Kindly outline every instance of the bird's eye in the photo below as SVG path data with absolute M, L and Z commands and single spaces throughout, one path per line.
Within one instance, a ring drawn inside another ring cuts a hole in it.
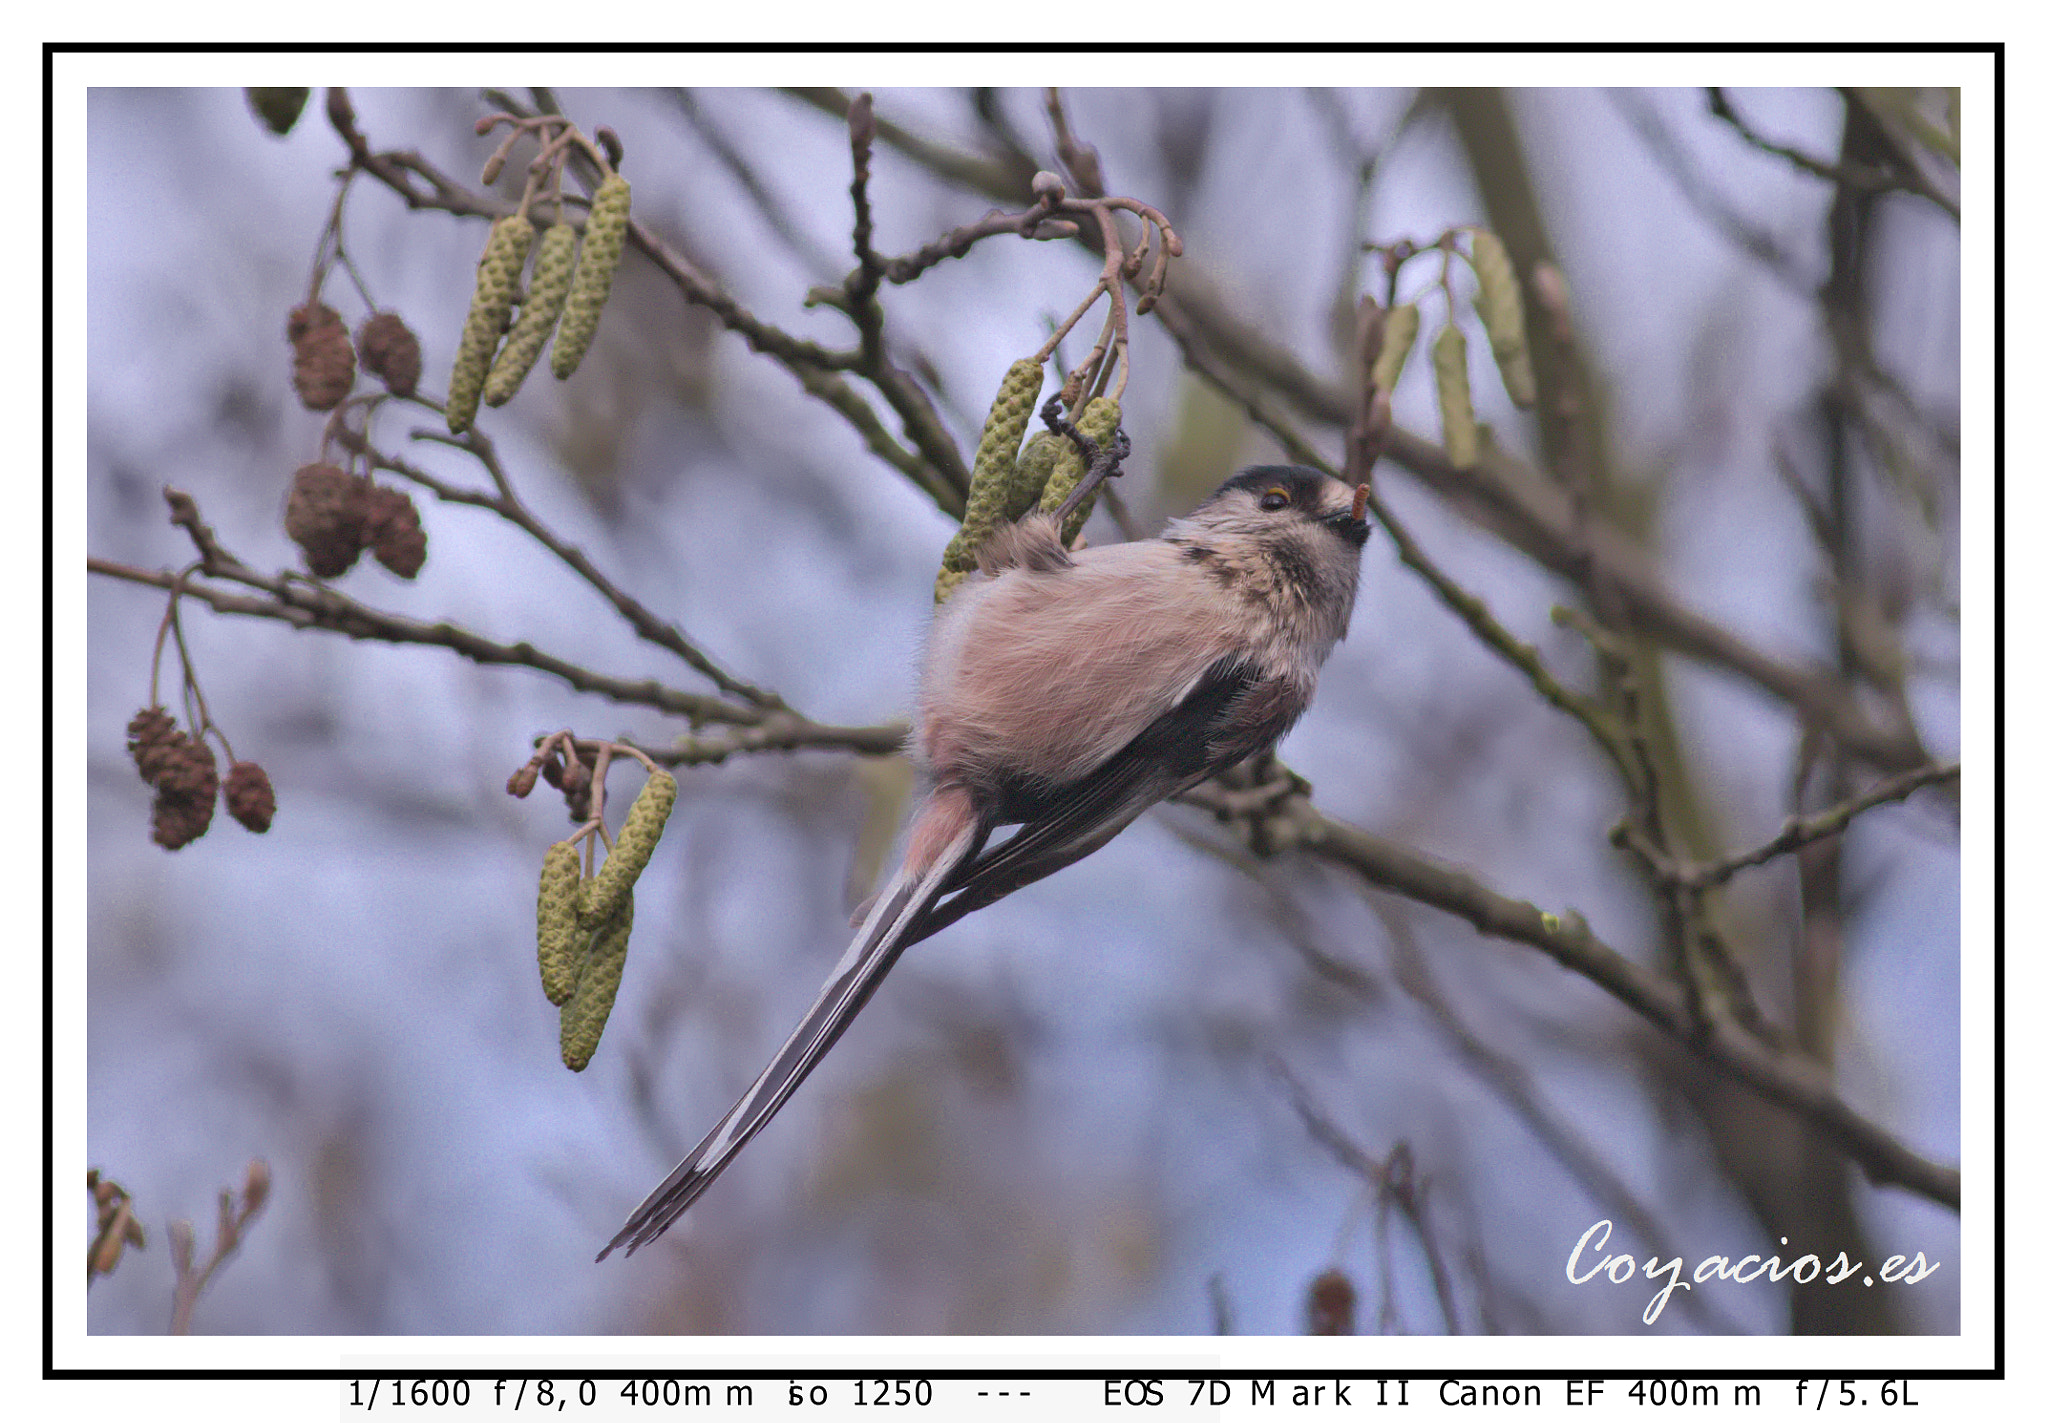
M 1260 500 L 1260 509 L 1267 511 L 1277 511 L 1288 507 L 1292 502 L 1288 493 L 1282 487 L 1274 486 L 1265 491 Z

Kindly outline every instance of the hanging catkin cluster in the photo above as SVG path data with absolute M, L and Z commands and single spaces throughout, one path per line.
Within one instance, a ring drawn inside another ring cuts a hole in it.
M 976 566 L 976 552 L 1001 521 L 1015 517 L 1007 511 L 1020 496 L 1026 509 L 1036 499 L 1036 489 L 1027 496 L 1019 495 L 1020 471 L 1019 452 L 1043 379 L 1042 362 L 1033 357 L 1015 361 L 1006 373 L 986 419 L 975 456 L 967 501 L 960 528 L 944 551 L 935 588 L 935 602 L 943 602 Z
M 520 387 L 552 335 L 551 368 L 559 379 L 573 375 L 592 343 L 619 264 L 630 225 L 630 184 L 615 172 L 604 177 L 594 194 L 580 235 L 565 222 L 556 221 L 541 238 L 532 274 L 521 297 L 520 280 L 534 236 L 534 224 L 521 213 L 495 223 L 479 263 L 477 284 L 451 376 L 446 414 L 449 431 L 460 434 L 472 425 L 480 402 L 496 407 L 508 402 Z
M 1473 307 L 1486 333 L 1505 389 L 1516 407 L 1529 408 L 1537 399 L 1536 379 L 1528 341 L 1521 289 L 1505 245 L 1497 234 L 1482 228 L 1447 231 L 1432 248 L 1454 253 L 1456 231 L 1469 231 L 1469 262 L 1478 282 Z M 1430 350 L 1446 456 L 1453 468 L 1468 470 L 1478 462 L 1481 440 L 1473 402 L 1467 338 L 1453 319 L 1439 332 Z M 1373 365 L 1372 380 L 1379 393 L 1391 392 L 1419 335 L 1420 311 L 1413 302 L 1394 306 L 1385 313 L 1380 349 Z M 1404 242 L 1389 250 L 1388 271 L 1425 250 Z M 1447 279 L 1442 288 L 1447 297 L 1450 291 Z
M 633 887 L 649 861 L 675 803 L 678 785 L 670 772 L 655 771 L 640 791 L 597 877 L 583 879 L 575 839 L 552 844 L 542 860 L 537 903 L 537 955 L 543 990 L 550 1002 L 560 1007 L 561 1058 L 571 1070 L 582 1071 L 594 1055 L 620 986 L 633 917 Z M 517 773 L 508 789 L 519 795 L 532 789 L 532 779 Z
M 1063 438 L 1058 441 L 1055 461 L 1039 501 L 1041 511 L 1052 515 L 1076 488 L 1086 471 L 1086 463 L 1074 441 Z M 1119 402 L 1106 397 L 1098 397 L 1088 402 L 1076 424 L 1076 430 L 1099 446 L 1107 446 L 1115 437 L 1120 424 Z M 1092 511 L 1095 497 L 1092 493 L 1069 516 L 1060 533 L 1063 542 L 1071 545 Z

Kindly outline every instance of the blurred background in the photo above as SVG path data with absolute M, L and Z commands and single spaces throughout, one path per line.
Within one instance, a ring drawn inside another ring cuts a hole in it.
M 276 826 L 258 838 L 225 821 L 175 855 L 157 848 L 123 728 L 146 698 L 162 590 L 89 578 L 89 1162 L 128 1190 L 145 1225 L 190 1216 L 208 1245 L 216 1195 L 263 1157 L 272 1197 L 191 1315 L 206 1333 L 1303 1333 L 1319 1276 L 1327 1326 L 1393 1332 L 1639 1333 L 1652 1286 L 1567 1285 L 1563 1263 L 1589 1226 L 1614 1221 L 1609 1254 L 1913 1256 L 1943 1265 L 1911 1289 L 1724 1284 L 1676 1294 L 1655 1332 L 1955 1333 L 1963 1272 L 1956 1214 L 1905 1191 L 1875 1189 L 1825 1141 L 1553 961 L 1300 853 L 1261 858 L 1205 813 L 1163 806 L 1094 858 L 969 918 L 911 952 L 811 1081 L 674 1232 L 630 1260 L 590 1261 L 632 1207 L 751 1081 L 835 962 L 910 788 L 902 762 L 832 751 L 747 755 L 680 771 L 680 803 L 644 881 L 620 1003 L 590 1069 L 567 1073 L 533 967 L 533 884 L 543 848 L 570 828 L 558 796 L 504 794 L 534 735 L 562 727 L 659 746 L 688 728 L 534 673 L 186 607 L 182 626 L 213 716 L 276 784 Z M 1545 390 L 1583 393 L 1571 425 L 1511 407 L 1469 317 L 1477 411 L 1506 465 L 1551 491 L 1576 459 L 1591 516 L 1626 538 L 1681 605 L 1935 760 L 1958 754 L 1958 241 L 1945 127 L 1948 91 L 1084 90 L 1063 97 L 1109 188 L 1163 208 L 1187 246 L 1169 289 L 1209 316 L 1214 359 L 1336 461 L 1353 313 L 1382 280 L 1362 247 L 1482 223 L 1568 279 L 1576 341 L 1535 340 Z M 480 422 L 534 513 L 729 670 L 822 722 L 872 726 L 904 717 L 948 516 L 828 409 L 629 250 L 589 361 L 567 384 L 543 376 Z M 280 519 L 291 471 L 315 458 L 322 421 L 294 398 L 285 341 L 347 153 L 314 101 L 287 138 L 265 131 L 240 90 L 93 90 L 89 108 L 89 552 L 146 571 L 191 561 L 159 491 L 185 489 L 229 549 L 264 571 L 300 566 Z M 1284 757 L 1326 812 L 1590 926 L 1635 962 L 1668 973 L 1674 951 L 1648 878 L 1607 839 L 1627 794 L 1597 747 L 1443 605 L 1380 536 L 1367 546 L 1359 609 Z M 1937 1162 L 1958 1159 L 1958 848 L 1953 784 L 1868 813 L 1844 837 L 1741 875 L 1715 912 L 1763 1007 L 1868 1117 Z M 804 296 L 852 267 L 844 97 L 821 91 L 566 92 L 563 112 L 623 137 L 636 216 L 764 322 L 847 346 L 851 324 Z M 1701 860 L 1735 852 L 1903 767 L 1837 738 L 1753 675 L 1643 635 L 1646 712 L 1677 837 Z M 602 673 L 710 692 L 517 528 L 416 489 L 430 550 L 413 584 L 366 560 L 336 585 L 371 606 L 535 646 Z M 1100 263 L 1076 243 L 995 238 L 882 296 L 891 351 L 969 454 L 1001 374 L 1079 301 Z M 1058 158 L 1042 91 L 877 91 L 875 247 L 902 254 L 1001 205 Z M 1571 685 L 1597 692 L 1601 670 L 1552 605 L 1587 606 L 1585 585 L 1534 556 L 1483 489 L 1389 458 L 1375 484 L 1432 558 Z M 1146 532 L 1280 446 L 1150 318 L 1134 320 L 1122 500 Z M 368 178 L 348 198 L 346 247 L 372 294 L 422 336 L 426 390 L 444 389 L 486 223 L 407 205 Z M 361 89 L 352 99 L 373 148 L 413 150 L 476 191 L 478 93 Z M 93 1332 L 158 1333 L 170 1318 L 171 1263 L 154 1241 L 91 1287 Z M 432 417 L 403 406 L 378 414 L 378 442 L 465 488 L 487 480 L 461 451 L 405 438 Z M 1393 398 L 1396 423 L 1433 449 L 1439 421 L 1421 350 Z M 1428 259 L 1402 276 L 1429 343 L 1445 314 Z M 338 275 L 324 293 L 353 328 L 365 310 Z M 1913 164 L 1923 190 L 1858 180 Z

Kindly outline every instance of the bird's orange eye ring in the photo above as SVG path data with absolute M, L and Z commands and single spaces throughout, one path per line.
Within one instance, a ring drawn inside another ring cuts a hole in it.
M 1267 511 L 1276 511 L 1288 507 L 1292 500 L 1285 488 L 1276 485 L 1268 488 L 1260 498 L 1260 507 Z

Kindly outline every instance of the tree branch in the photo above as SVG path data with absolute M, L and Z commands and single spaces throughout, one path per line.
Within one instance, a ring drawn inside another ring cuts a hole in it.
M 1903 800 L 1925 786 L 1959 778 L 1961 768 L 1958 762 L 1931 765 L 1883 781 L 1866 792 L 1813 815 L 1788 819 L 1782 830 L 1770 840 L 1750 850 L 1702 865 L 1681 867 L 1674 873 L 1683 884 L 1704 889 L 1725 883 L 1737 873 L 1846 830 L 1850 822 L 1874 807 Z
M 1678 985 L 1630 960 L 1599 939 L 1576 913 L 1556 915 L 1493 891 L 1469 873 L 1434 860 L 1393 841 L 1325 815 L 1302 797 L 1294 797 L 1274 814 L 1289 823 L 1279 840 L 1357 873 L 1369 883 L 1461 918 L 1485 935 L 1528 945 L 1599 987 L 1719 1069 L 1812 1124 L 1861 1167 L 1874 1185 L 1892 1184 L 1959 1211 L 1962 1189 L 1959 1169 L 1927 1160 L 1844 1102 L 1817 1063 L 1770 1045 L 1722 1020 L 1696 1021 Z M 1182 799 L 1215 808 L 1206 785 Z
M 649 750 L 650 755 L 671 765 L 713 762 L 744 752 L 831 748 L 866 755 L 892 755 L 901 748 L 904 729 L 895 723 L 860 728 L 816 723 L 780 705 L 749 705 L 677 690 L 650 679 L 629 680 L 597 673 L 525 642 L 498 643 L 447 621 L 428 623 L 377 610 L 323 586 L 290 577 L 267 578 L 237 564 L 216 574 L 264 591 L 269 597 L 253 597 L 186 578 L 183 597 L 203 601 L 219 613 L 278 621 L 297 628 L 339 633 L 353 639 L 443 647 L 480 665 L 524 666 L 557 678 L 573 689 L 701 722 L 726 724 L 739 729 L 723 738 L 685 737 L 666 750 Z M 96 557 L 87 557 L 88 573 L 167 590 L 179 581 L 176 573 L 137 568 Z
M 1721 87 L 1708 87 L 1709 113 L 1728 124 L 1748 145 L 1827 182 L 1873 194 L 1901 191 L 1922 197 L 1943 210 L 1952 219 L 1960 220 L 1959 203 L 1939 190 L 1902 154 L 1897 173 L 1858 163 L 1830 163 L 1783 144 L 1766 139 L 1736 113 Z M 1844 102 L 1858 102 L 1846 93 Z

